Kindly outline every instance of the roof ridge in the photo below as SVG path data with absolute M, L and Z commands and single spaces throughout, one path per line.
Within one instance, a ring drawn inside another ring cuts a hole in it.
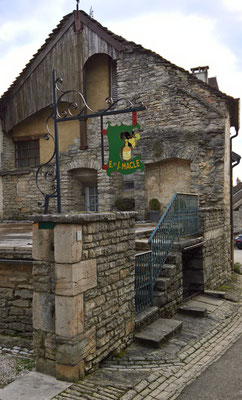
M 162 62 L 186 74 L 192 80 L 201 86 L 205 87 L 215 94 L 228 100 L 232 100 L 233 98 L 207 83 L 200 80 L 191 73 L 183 68 L 171 62 L 152 50 L 144 48 L 141 44 L 138 44 L 132 41 L 127 40 L 121 36 L 114 33 L 107 28 L 103 26 L 100 22 L 91 17 L 83 10 L 79 10 L 78 12 L 83 14 L 84 16 L 118 41 L 123 45 L 130 46 L 133 50 L 140 51 L 151 54 L 156 57 Z M 48 36 L 43 44 L 32 57 L 20 73 L 5 92 L 2 95 L 0 99 L 0 103 L 2 102 L 10 96 L 18 84 L 22 77 L 27 73 L 31 66 L 37 58 L 54 38 L 57 33 L 61 31 L 61 29 L 70 17 L 73 16 L 73 11 L 63 17 L 59 23 L 52 31 Z

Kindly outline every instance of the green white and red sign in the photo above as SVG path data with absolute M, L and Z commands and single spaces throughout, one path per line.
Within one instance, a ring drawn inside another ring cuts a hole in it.
M 107 170 L 107 175 L 111 176 L 112 172 L 116 171 L 125 174 L 131 174 L 135 172 L 139 169 L 142 171 L 144 170 L 144 165 L 139 158 L 142 156 L 138 155 L 134 156 L 134 150 L 137 144 L 140 139 L 140 125 L 137 123 L 130 125 L 126 125 L 122 124 L 113 126 L 109 123 L 107 129 L 102 132 L 103 134 L 107 134 L 109 145 L 109 160 L 107 164 L 103 165 L 103 169 Z

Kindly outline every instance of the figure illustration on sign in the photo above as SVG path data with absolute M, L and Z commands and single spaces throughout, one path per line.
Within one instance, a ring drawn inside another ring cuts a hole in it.
M 125 174 L 130 174 L 134 172 L 138 169 L 142 171 L 144 170 L 144 166 L 140 159 L 140 155 L 136 155 L 132 154 L 138 140 L 140 140 L 140 132 L 139 134 L 140 127 L 137 122 L 135 126 L 133 125 L 124 125 L 124 124 L 112 126 L 109 122 L 108 127 L 105 131 L 107 135 L 109 143 L 109 159 L 108 163 L 102 167 L 107 171 L 107 175 L 111 176 L 112 172 L 116 171 Z
M 136 141 L 140 139 L 140 134 L 137 132 L 136 127 L 133 131 L 132 129 L 132 136 L 129 132 L 125 131 L 126 132 L 121 132 L 120 137 L 122 141 L 125 137 L 124 144 L 124 146 L 121 151 L 122 159 L 125 161 L 129 161 L 132 157 L 132 149 L 135 148 L 136 142 Z

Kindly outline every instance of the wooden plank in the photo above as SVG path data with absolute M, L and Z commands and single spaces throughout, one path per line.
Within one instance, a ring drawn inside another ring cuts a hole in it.
M 21 88 L 24 83 L 43 60 L 60 39 L 70 27 L 73 24 L 74 20 L 74 16 L 70 14 L 70 18 L 67 21 L 63 26 L 59 33 L 56 34 L 55 38 L 52 39 L 45 47 L 36 57 L 31 63 L 27 70 L 22 73 L 22 74 L 23 75 L 18 78 L 16 83 L 13 88 L 9 90 L 12 98 L 16 93 L 20 88 Z
M 101 26 L 98 25 L 98 23 L 91 20 L 87 17 L 84 14 L 80 13 L 80 18 L 84 25 L 85 25 L 93 31 L 104 40 L 117 50 L 119 51 L 123 51 L 127 48 L 123 45 L 116 39 L 110 34 L 104 30 Z

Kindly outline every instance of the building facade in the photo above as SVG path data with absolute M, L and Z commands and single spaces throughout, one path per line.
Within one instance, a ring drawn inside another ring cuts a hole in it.
M 21 219 L 27 215 L 43 213 L 43 198 L 36 185 L 36 171 L 39 165 L 46 163 L 51 159 L 54 149 L 52 140 L 46 140 L 46 122 L 52 111 L 52 69 L 54 65 L 57 77 L 61 76 L 64 82 L 57 85 L 64 90 L 74 89 L 84 94 L 86 101 L 82 105 L 87 113 L 106 108 L 105 98 L 132 100 L 136 104 L 143 103 L 147 110 L 137 113 L 140 126 L 140 139 L 132 150 L 134 156 L 140 155 L 145 171 L 138 170 L 133 174 L 125 175 L 114 171 L 110 178 L 102 167 L 100 120 L 96 118 L 59 123 L 60 168 L 62 207 L 63 212 L 104 211 L 117 210 L 117 200 L 124 198 L 131 202 L 138 213 L 138 220 L 147 220 L 149 200 L 156 197 L 164 210 L 175 192 L 199 194 L 201 216 L 209 209 L 215 218 L 208 233 L 207 240 L 226 242 L 220 255 L 223 270 L 230 272 L 230 179 L 231 163 L 230 130 L 231 125 L 238 131 L 238 101 L 153 52 L 113 34 L 82 11 L 76 11 L 64 18 L 0 100 L 1 124 L 1 152 L 0 210 L 3 219 Z M 132 114 L 104 117 L 104 129 L 109 125 L 132 124 Z M 73 99 L 67 96 L 60 101 L 60 112 L 65 112 Z M 104 136 L 104 160 L 108 161 L 108 141 Z M 51 199 L 49 211 L 56 211 L 56 199 Z M 53 121 L 49 119 L 48 128 L 53 135 L 54 130 Z M 40 179 L 39 186 L 44 185 L 44 181 Z

